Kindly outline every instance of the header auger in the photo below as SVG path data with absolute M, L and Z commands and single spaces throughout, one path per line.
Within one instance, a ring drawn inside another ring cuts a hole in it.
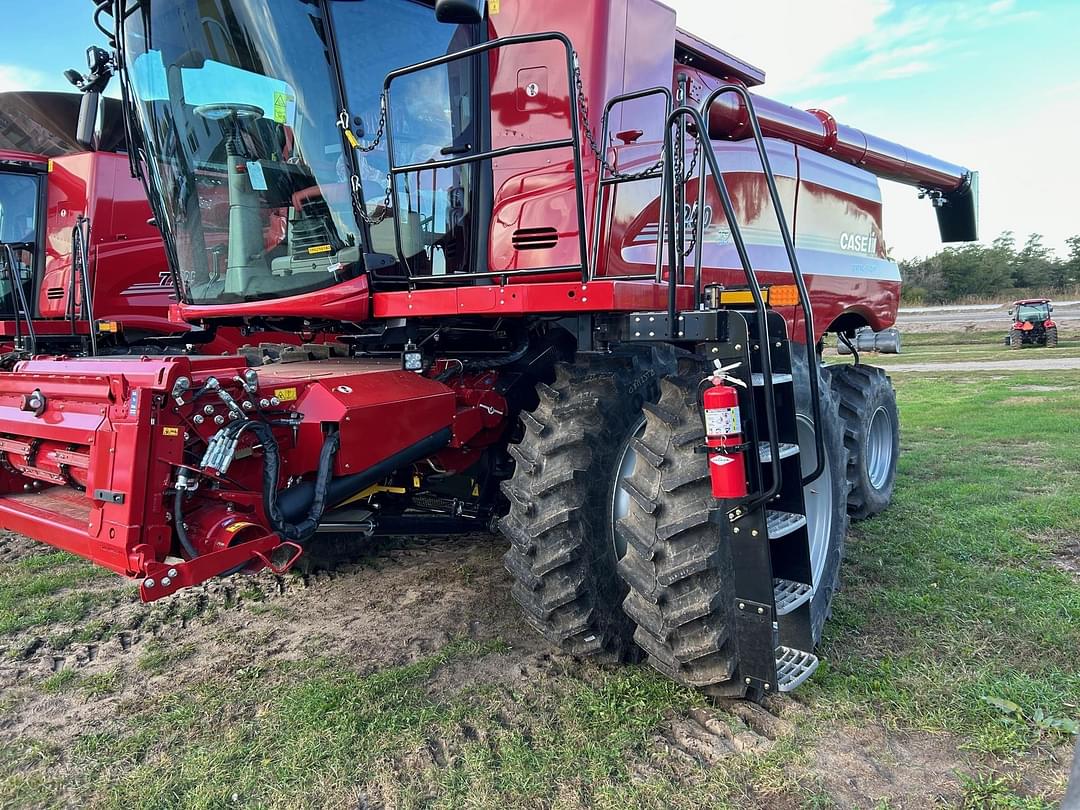
M 35 358 L 0 378 L 0 524 L 78 553 L 140 581 L 144 600 L 239 570 L 284 569 L 329 542 L 358 544 L 373 533 L 458 533 L 493 527 L 510 542 L 505 561 L 527 622 L 566 651 L 618 660 L 639 646 L 658 670 L 713 694 L 758 696 L 800 685 L 818 665 L 813 653 L 837 585 L 848 516 L 869 517 L 889 503 L 897 446 L 867 471 L 865 438 L 878 410 L 896 415 L 888 378 L 868 366 L 822 368 L 817 349 L 822 333 L 891 326 L 899 298 L 899 273 L 885 253 L 876 173 L 920 187 L 947 216 L 947 238 L 974 238 L 974 184 L 968 171 L 750 94 L 762 72 L 676 28 L 674 12 L 651 0 L 531 3 L 298 0 L 101 0 L 96 16 L 112 38 L 133 165 L 144 178 L 177 287 L 173 317 L 211 332 L 218 327 L 276 330 L 299 345 L 259 344 L 229 356 L 180 355 L 119 360 Z

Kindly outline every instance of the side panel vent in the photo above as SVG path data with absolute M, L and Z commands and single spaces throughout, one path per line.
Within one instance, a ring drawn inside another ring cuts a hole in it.
M 47 288 L 46 296 L 48 300 L 55 300 L 62 299 L 65 295 L 65 289 L 58 287 Z
M 541 228 L 521 228 L 514 231 L 512 239 L 513 245 L 516 250 L 530 250 L 551 249 L 557 245 L 559 238 L 558 232 L 552 227 L 545 227 Z

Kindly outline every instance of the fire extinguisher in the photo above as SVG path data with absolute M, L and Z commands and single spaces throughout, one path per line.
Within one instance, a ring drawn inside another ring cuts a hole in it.
M 726 373 L 737 367 L 739 363 L 724 367 L 717 362 L 717 370 L 708 378 L 712 385 L 704 391 L 703 396 L 707 452 L 713 498 L 722 499 L 738 499 L 746 497 L 748 491 L 744 458 L 745 447 L 737 389 L 730 382 L 745 388 L 745 382 Z

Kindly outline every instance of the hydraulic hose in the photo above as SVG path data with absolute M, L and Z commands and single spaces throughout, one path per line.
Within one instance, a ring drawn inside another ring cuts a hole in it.
M 287 521 L 278 504 L 278 475 L 280 467 L 280 454 L 277 442 L 269 425 L 261 422 L 249 421 L 240 430 L 251 430 L 258 438 L 263 448 L 264 459 L 263 480 L 263 507 L 271 528 L 285 540 L 302 544 L 315 533 L 326 507 L 334 457 L 340 445 L 340 437 L 336 433 L 328 435 L 320 452 L 319 466 L 314 487 L 314 495 L 306 517 L 298 523 L 294 524 Z
M 198 552 L 192 544 L 184 526 L 182 510 L 184 490 L 177 489 L 174 501 L 174 523 L 179 541 L 183 549 L 188 555 L 191 560 L 199 556 Z

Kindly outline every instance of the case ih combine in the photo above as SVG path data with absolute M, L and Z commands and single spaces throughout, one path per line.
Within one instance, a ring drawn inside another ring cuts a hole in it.
M 146 182 L 177 285 L 176 317 L 204 328 L 243 325 L 302 336 L 307 345 L 283 363 L 270 346 L 236 355 L 26 360 L 0 381 L 0 426 L 4 455 L 0 525 L 72 551 L 138 581 L 146 601 L 233 571 L 289 568 L 300 556 L 383 532 L 467 532 L 493 525 L 506 537 L 513 593 L 530 625 L 567 651 L 616 661 L 642 649 L 657 670 L 713 694 L 758 696 L 798 686 L 818 665 L 813 652 L 837 586 L 848 513 L 872 515 L 890 500 L 897 450 L 896 401 L 883 371 L 863 365 L 822 369 L 816 348 L 823 333 L 890 326 L 897 307 L 900 275 L 885 255 L 878 176 L 912 184 L 934 201 L 945 240 L 974 239 L 975 191 L 971 172 L 839 123 L 825 111 L 802 112 L 747 92 L 764 81 L 762 72 L 676 27 L 675 12 L 651 0 L 576 2 L 366 0 L 117 0 L 98 4 L 97 18 L 113 39 L 132 155 Z
M 30 354 L 40 351 L 89 353 L 121 349 L 148 336 L 183 332 L 183 326 L 168 321 L 168 310 L 174 292 L 160 235 L 149 221 L 152 215 L 140 182 L 132 177 L 127 157 L 119 153 L 124 143 L 120 103 L 110 100 L 105 111 L 105 124 L 94 149 L 83 148 L 73 140 L 81 100 L 78 93 L 0 92 L 0 344 L 6 353 L 15 348 Z

